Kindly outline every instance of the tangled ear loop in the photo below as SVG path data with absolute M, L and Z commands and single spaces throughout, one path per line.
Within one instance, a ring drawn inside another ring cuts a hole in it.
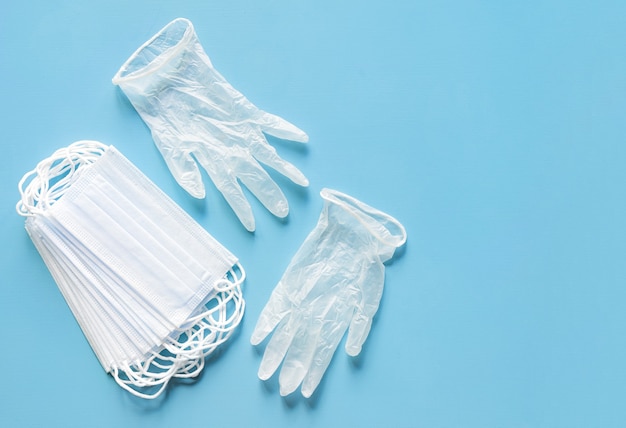
M 241 285 L 245 279 L 245 272 L 242 266 L 238 264 L 214 285 L 218 293 L 204 305 L 197 314 L 190 317 L 186 325 L 193 323 L 190 327 L 178 329 L 178 337 L 169 339 L 145 361 L 132 364 L 126 363 L 119 366 L 114 366 L 111 374 L 120 386 L 135 396 L 146 399 L 155 399 L 161 395 L 172 378 L 191 378 L 197 376 L 204 368 L 204 359 L 211 354 L 222 344 L 228 340 L 242 320 L 245 308 Z M 141 390 L 152 390 L 158 388 L 150 393 Z
M 50 156 L 40 162 L 34 169 L 23 176 L 18 185 L 21 197 L 16 206 L 17 213 L 22 216 L 30 216 L 43 213 L 58 200 L 70 187 L 80 174 L 81 168 L 91 164 L 101 157 L 108 147 L 100 142 L 84 140 L 76 142 L 67 147 L 59 149 Z

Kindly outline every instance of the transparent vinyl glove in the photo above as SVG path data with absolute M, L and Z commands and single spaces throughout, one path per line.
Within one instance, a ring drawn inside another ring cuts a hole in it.
M 283 362 L 279 377 L 280 393 L 284 396 L 293 392 L 302 384 L 301 393 L 309 398 L 320 382 L 342 337 L 348 329 L 345 351 L 351 356 L 358 356 L 368 335 L 382 295 L 385 269 L 384 264 L 406 240 L 406 230 L 396 219 L 338 191 L 323 188 L 321 195 L 325 202 L 323 210 L 317 224 L 294 256 L 263 310 L 251 337 L 251 344 L 258 345 L 273 331 L 264 353 L 258 374 L 261 379 L 267 380 Z
M 240 182 L 244 184 L 270 212 L 281 218 L 287 216 L 289 209 L 286 197 L 261 164 L 271 167 L 300 186 L 308 186 L 308 179 L 295 166 L 279 157 L 274 147 L 268 144 L 264 133 L 280 138 L 304 143 L 308 141 L 306 133 L 278 116 L 260 110 L 238 91 L 215 69 L 200 43 L 190 20 L 179 18 L 169 23 L 135 52 L 130 57 L 113 78 L 113 83 L 120 87 L 150 129 L 156 145 L 177 182 L 195 198 L 204 198 L 205 190 L 198 163 L 205 169 L 217 188 L 223 195 L 248 231 L 255 231 L 255 222 L 251 207 L 242 190 Z

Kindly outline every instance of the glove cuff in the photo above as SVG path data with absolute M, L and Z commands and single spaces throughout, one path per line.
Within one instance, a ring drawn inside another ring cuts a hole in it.
M 113 84 L 118 85 L 126 92 L 127 87 L 136 84 L 145 90 L 144 85 L 154 79 L 144 79 L 167 67 L 175 67 L 178 59 L 182 57 L 182 53 L 198 40 L 193 26 L 190 21 L 184 18 L 177 18 L 169 23 L 135 51 L 121 67 L 112 79 Z
M 358 200 L 346 194 L 332 189 L 324 188 L 320 193 L 321 197 L 326 201 L 339 207 L 351 215 L 363 225 L 382 245 L 383 250 L 381 255 L 385 260 L 391 257 L 395 248 L 402 246 L 406 241 L 407 236 L 404 226 L 397 220 L 393 217 Z M 390 249 L 390 254 L 387 254 L 386 248 Z

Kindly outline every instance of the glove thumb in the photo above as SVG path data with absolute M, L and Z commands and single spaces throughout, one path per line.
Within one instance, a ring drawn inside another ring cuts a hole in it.
M 384 265 L 379 262 L 373 262 L 368 270 L 364 275 L 363 282 L 360 286 L 361 295 L 356 307 L 350 324 L 345 346 L 346 353 L 351 356 L 355 356 L 359 354 L 371 328 L 373 318 L 377 311 L 379 306 L 383 291 L 384 283 Z
M 159 149 L 171 173 L 180 186 L 188 192 L 192 196 L 196 198 L 201 199 L 205 197 L 205 189 L 200 171 L 196 162 L 189 151 L 182 150 L 170 147 L 165 147 L 158 145 Z

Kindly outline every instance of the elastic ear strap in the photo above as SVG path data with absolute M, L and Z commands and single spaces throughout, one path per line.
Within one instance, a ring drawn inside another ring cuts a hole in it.
M 123 363 L 119 367 L 114 366 L 111 373 L 117 383 L 124 389 L 136 396 L 146 399 L 154 399 L 161 395 L 172 378 L 187 378 L 196 376 L 203 370 L 205 357 L 212 353 L 218 346 L 227 341 L 241 321 L 245 308 L 245 302 L 242 295 L 241 286 L 245 278 L 245 272 L 239 262 L 227 275 L 216 284 L 217 295 L 207 305 L 214 300 L 218 303 L 209 309 L 204 310 L 189 320 L 193 325 L 181 331 L 177 339 L 171 339 L 165 343 L 159 352 L 155 352 L 144 361 L 133 364 Z
M 38 163 L 37 167 L 23 176 L 18 185 L 21 197 L 16 206 L 17 214 L 24 216 L 31 216 L 43 213 L 59 199 L 70 187 L 77 177 L 80 167 L 94 163 L 106 150 L 108 146 L 96 141 L 78 141 L 65 148 L 58 149 L 49 157 Z

